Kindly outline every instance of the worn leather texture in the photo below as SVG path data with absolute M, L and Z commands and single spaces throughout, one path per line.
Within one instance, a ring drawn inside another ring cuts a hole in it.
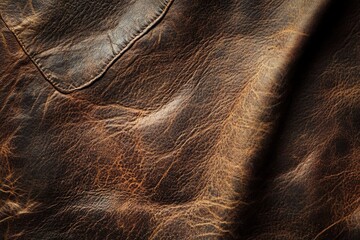
M 108 239 L 112 240 L 161 239 L 330 240 L 360 240 L 360 0 L 127 0 L 80 1 L 60 0 L 0 0 L 0 239 L 39 240 Z

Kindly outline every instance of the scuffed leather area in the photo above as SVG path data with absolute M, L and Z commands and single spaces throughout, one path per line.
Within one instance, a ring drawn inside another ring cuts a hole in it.
M 9 28 L 16 36 L 24 49 L 47 79 L 60 91 L 67 93 L 87 86 L 99 78 L 116 59 L 122 54 L 138 39 L 159 21 L 170 4 L 172 0 L 123 0 L 119 1 L 111 0 L 100 1 L 86 0 L 79 1 L 63 0 L 3 0 L 0 4 L 0 14 Z
M 292 240 L 315 239 L 359 239 L 359 216 L 359 134 L 359 60 L 360 5 L 358 1 L 250 0 L 175 0 L 162 20 L 135 43 L 93 84 L 78 91 L 64 94 L 49 84 L 3 21 L 0 25 L 0 239 L 32 239 L 48 240 L 58 239 L 141 239 L 287 239 Z M 337 13 L 327 17 L 328 11 Z

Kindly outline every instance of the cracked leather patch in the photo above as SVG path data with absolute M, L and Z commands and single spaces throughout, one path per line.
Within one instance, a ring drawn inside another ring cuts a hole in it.
M 1 16 L 8 27 L 16 36 L 20 44 L 50 83 L 60 91 L 65 93 L 84 88 L 99 78 L 116 59 L 122 54 L 138 39 L 160 20 L 173 0 L 126 0 L 122 1 L 114 0 L 95 1 L 89 0 L 80 1 L 64 0 L 5 0 L 0 5 Z

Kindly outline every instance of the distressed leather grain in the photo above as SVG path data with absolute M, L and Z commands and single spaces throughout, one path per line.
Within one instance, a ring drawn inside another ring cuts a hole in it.
M 326 240 L 330 239 L 353 240 L 360 238 L 360 46 L 360 2 L 356 0 L 291 0 L 241 0 L 107 1 L 4 0 L 0 5 L 0 239 L 70 239 L 252 239 Z

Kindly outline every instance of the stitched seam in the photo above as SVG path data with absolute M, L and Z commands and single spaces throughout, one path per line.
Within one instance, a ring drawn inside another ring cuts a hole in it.
M 5 26 L 14 37 L 17 42 L 20 46 L 23 51 L 34 65 L 38 70 L 43 77 L 51 84 L 54 85 L 47 77 L 38 64 L 32 57 L 22 42 L 18 37 L 14 31 L 10 28 L 0 13 L 0 18 L 2 22 L 3 22 Z
M 43 66 L 40 60 L 32 55 L 27 49 L 28 48 L 23 42 L 17 35 L 18 33 L 10 28 L 6 23 L 6 22 L 0 14 L 1 19 L 5 24 L 8 29 L 12 32 L 16 39 L 19 43 L 24 51 L 29 57 L 34 64 L 41 73 L 46 80 L 51 84 L 59 91 L 63 93 L 70 93 L 74 91 L 82 89 L 90 85 L 100 78 L 110 67 L 114 62 L 118 60 L 120 56 L 126 52 L 135 42 L 143 36 L 157 23 L 162 19 L 168 10 L 170 6 L 174 0 L 165 0 L 159 10 L 155 15 L 153 19 L 150 19 L 149 23 L 144 25 L 138 32 L 131 37 L 129 41 L 125 43 L 123 48 L 116 54 L 111 57 L 105 61 L 106 63 L 101 66 L 99 71 L 98 71 L 87 81 L 85 83 L 78 86 L 75 86 L 71 84 L 67 85 L 63 83 L 51 73 L 51 71 Z

